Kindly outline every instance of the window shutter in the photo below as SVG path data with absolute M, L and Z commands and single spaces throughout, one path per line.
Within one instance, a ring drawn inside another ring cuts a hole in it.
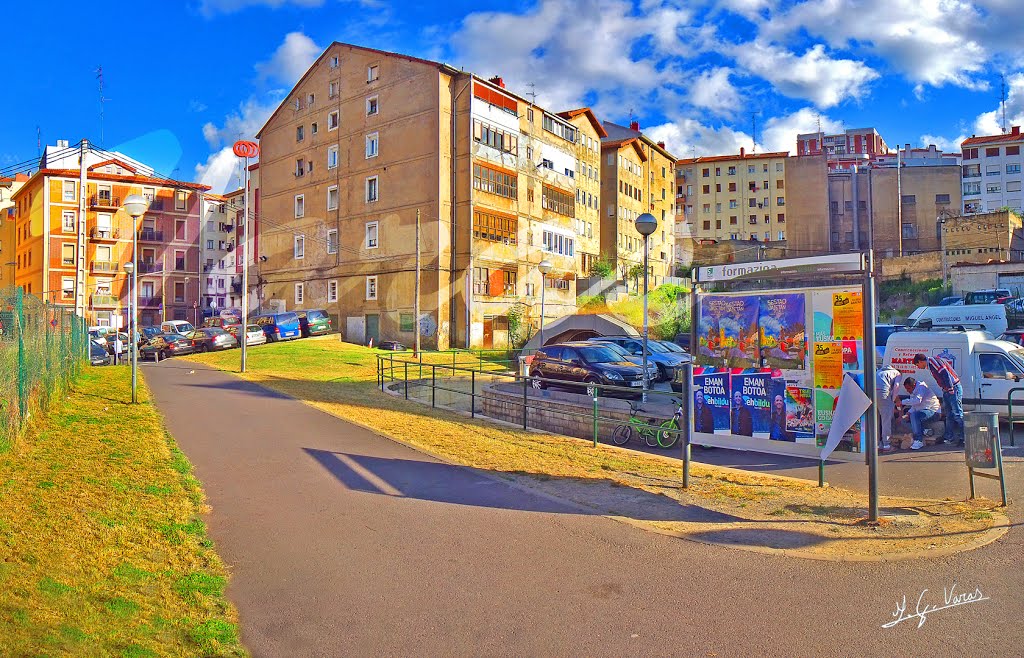
M 504 275 L 503 270 L 495 269 L 490 272 L 489 277 L 489 289 L 488 294 L 491 296 L 502 296 L 504 293 Z
M 482 138 L 482 127 L 480 121 L 476 120 L 474 122 L 474 139 L 479 142 Z

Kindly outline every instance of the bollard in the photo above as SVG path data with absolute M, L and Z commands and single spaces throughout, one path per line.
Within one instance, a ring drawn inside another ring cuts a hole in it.
M 818 467 L 818 486 L 823 488 L 824 484 L 824 470 L 825 464 L 824 460 L 820 460 Z
M 526 430 L 527 428 L 527 400 L 529 381 L 529 377 L 523 377 L 523 429 Z
M 407 400 L 409 399 L 408 368 L 408 363 L 405 363 L 404 374 L 404 385 L 405 399 Z
M 593 402 L 593 445 L 596 449 L 598 445 L 598 437 L 599 427 L 598 423 L 599 405 L 599 387 L 595 386 Z
M 436 365 L 432 365 L 431 386 L 431 399 L 432 407 L 436 407 Z
M 475 418 L 475 376 L 476 372 L 472 370 L 471 375 L 471 418 Z

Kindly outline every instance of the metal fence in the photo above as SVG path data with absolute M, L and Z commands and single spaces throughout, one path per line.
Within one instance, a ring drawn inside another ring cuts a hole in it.
M 68 388 L 83 366 L 88 347 L 88 334 L 85 321 L 66 308 L 55 306 L 23 292 L 20 288 L 0 289 L 0 389 L 5 393 L 0 399 L 0 450 L 9 446 L 23 429 L 28 418 L 34 412 L 43 411 Z

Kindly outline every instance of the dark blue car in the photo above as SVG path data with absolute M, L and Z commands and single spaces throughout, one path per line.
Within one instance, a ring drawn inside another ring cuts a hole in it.
M 268 342 L 297 339 L 301 337 L 300 321 L 296 313 L 292 312 L 268 313 L 256 316 L 250 320 L 250 324 L 256 324 L 263 330 Z

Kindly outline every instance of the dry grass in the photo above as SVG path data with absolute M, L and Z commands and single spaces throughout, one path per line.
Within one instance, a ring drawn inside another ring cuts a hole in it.
M 223 595 L 228 573 L 207 537 L 202 520 L 203 494 L 186 458 L 177 450 L 143 389 L 141 404 L 130 406 L 130 371 L 124 367 L 88 368 L 65 401 L 35 423 L 11 451 L 0 457 L 0 600 L 0 636 L 4 655 L 48 655 L 185 656 L 246 655 L 238 639 L 235 611 Z
M 965 545 L 994 524 L 987 502 L 969 506 L 944 502 L 926 514 L 911 513 L 912 522 L 896 522 L 885 528 L 865 528 L 856 523 L 864 517 L 867 501 L 862 494 L 830 488 L 818 488 L 816 483 L 693 463 L 689 489 L 681 490 L 681 467 L 676 459 L 621 449 L 557 435 L 523 431 L 384 394 L 376 386 L 376 355 L 388 353 L 339 342 L 336 336 L 261 347 L 252 351 L 245 378 L 292 396 L 336 416 L 357 423 L 453 462 L 495 473 L 607 513 L 655 523 L 658 528 L 684 534 L 709 531 L 704 522 L 750 523 L 799 529 L 800 536 L 817 535 L 820 539 L 804 549 L 812 552 L 851 551 L 872 555 L 914 550 L 924 541 L 925 547 Z M 238 353 L 224 352 L 187 357 L 237 373 Z M 909 508 L 920 502 L 886 499 L 882 505 Z M 875 544 L 862 541 L 838 547 L 837 539 L 871 539 Z M 395 359 L 411 359 L 410 353 L 398 354 Z

